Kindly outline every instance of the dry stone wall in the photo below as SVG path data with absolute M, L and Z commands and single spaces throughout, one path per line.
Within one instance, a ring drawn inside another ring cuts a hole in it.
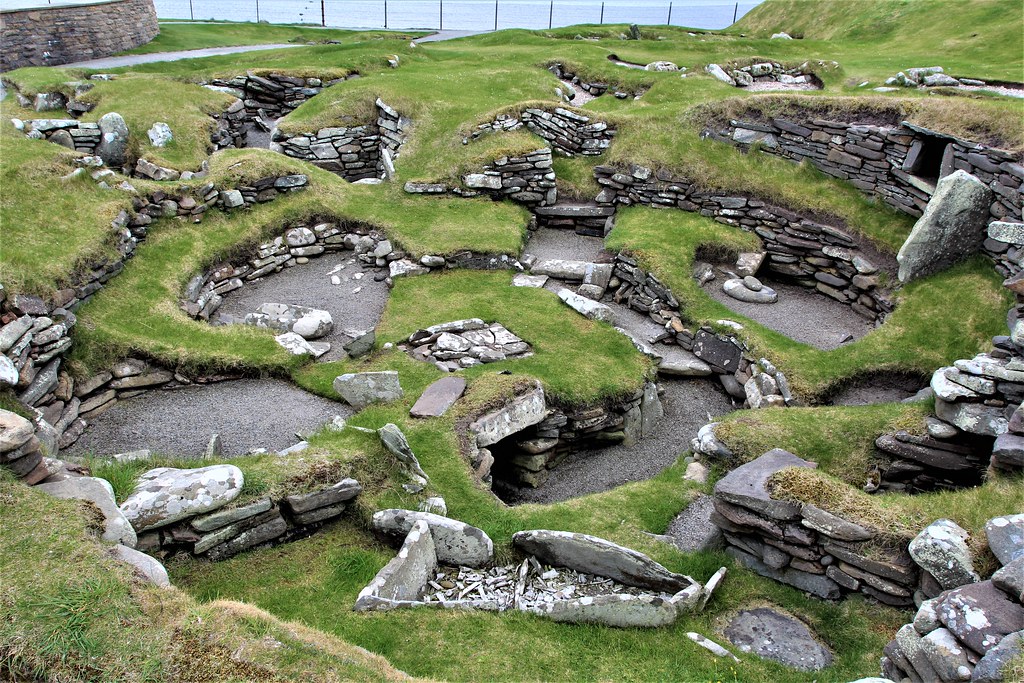
M 226 210 L 271 200 L 280 194 L 305 187 L 308 181 L 304 174 L 267 178 L 242 189 L 219 190 L 211 183 L 198 189 L 198 200 L 187 191 L 171 194 L 159 191 L 150 196 L 133 198 L 133 212 L 121 211 L 111 224 L 117 246 L 117 256 L 94 262 L 80 274 L 76 282 L 55 292 L 50 301 L 23 294 L 8 295 L 0 288 L 0 386 L 10 386 L 24 404 L 39 411 L 54 436 L 54 453 L 73 444 L 85 430 L 88 420 L 115 405 L 117 400 L 137 395 L 144 390 L 190 383 L 188 379 L 171 371 L 130 359 L 92 377 L 76 382 L 64 367 L 64 360 L 72 345 L 72 332 L 77 322 L 74 311 L 121 271 L 140 241 L 146 238 L 149 225 L 159 218 L 176 217 L 200 223 L 205 212 L 211 208 Z M 261 194 L 257 187 L 263 187 L 274 194 Z
M 411 122 L 378 98 L 376 102 L 377 116 L 374 122 L 353 126 L 326 127 L 314 132 L 289 136 L 276 129 L 272 136 L 273 143 L 271 148 L 288 156 L 305 160 L 340 175 L 351 182 L 375 178 L 391 177 L 395 174 L 393 164 L 407 135 Z
M 892 549 L 888 543 L 876 543 L 877 532 L 811 505 L 774 499 L 768 486 L 771 476 L 788 467 L 812 468 L 817 466 L 777 448 L 732 471 L 717 483 L 714 490 L 712 521 L 723 531 L 727 553 L 755 572 L 825 599 L 837 599 L 850 592 L 861 592 L 883 603 L 898 606 L 911 606 L 920 573 L 904 546 Z
M 517 116 L 510 114 L 499 115 L 494 121 L 478 125 L 471 138 L 476 139 L 486 134 L 502 131 L 512 131 L 525 127 L 542 138 L 558 152 L 569 157 L 578 155 L 593 156 L 602 154 L 610 145 L 617 131 L 604 122 L 594 121 L 589 117 L 558 106 L 550 111 L 534 108 L 527 109 Z M 469 139 L 465 139 L 463 144 L 468 144 Z
M 906 122 L 888 126 L 839 122 L 813 118 L 799 121 L 776 118 L 765 121 L 730 121 L 728 127 L 718 131 L 705 131 L 705 135 L 730 142 L 745 149 L 756 142 L 762 151 L 798 162 L 805 159 L 825 173 L 849 182 L 862 191 L 882 197 L 886 203 L 905 213 L 919 217 L 933 194 L 936 180 L 961 169 L 977 177 L 994 192 L 989 221 L 1022 221 L 1022 187 L 1024 172 L 1020 156 L 923 128 Z M 986 251 L 997 260 L 1004 275 L 1019 272 L 1017 250 L 989 240 L 985 245 Z
M 465 198 L 488 196 L 495 200 L 507 198 L 533 208 L 554 205 L 557 200 L 556 178 L 552 166 L 551 148 L 542 148 L 523 155 L 502 157 L 489 164 L 485 165 L 481 173 L 468 174 L 462 178 L 463 186 L 450 186 L 444 183 L 407 182 L 403 188 L 407 193 L 435 195 L 448 193 Z
M 597 166 L 594 174 L 603 189 L 597 198 L 600 204 L 638 204 L 697 212 L 718 222 L 756 233 L 762 240 L 768 257 L 762 267 L 773 274 L 816 289 L 823 294 L 848 305 L 865 318 L 874 321 L 882 320 L 893 309 L 887 294 L 880 286 L 879 267 L 868 259 L 855 238 L 843 229 L 804 218 L 789 210 L 770 205 L 753 197 L 733 196 L 696 190 L 692 183 L 663 171 L 655 172 L 643 167 L 635 167 L 629 172 L 606 166 Z
M 40 6 L 32 9 L 0 11 L 0 43 L 4 44 L 0 57 L 0 72 L 27 66 L 54 66 L 82 60 L 104 57 L 135 48 L 150 41 L 159 34 L 156 12 L 152 0 L 115 0 L 75 6 Z

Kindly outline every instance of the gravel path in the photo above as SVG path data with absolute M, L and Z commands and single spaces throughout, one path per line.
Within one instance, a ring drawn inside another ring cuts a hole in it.
M 753 304 L 739 301 L 727 295 L 722 289 L 725 278 L 720 275 L 702 287 L 711 297 L 727 306 L 730 310 L 748 317 L 794 340 L 824 350 L 835 349 L 850 338 L 858 339 L 873 329 L 873 325 L 855 313 L 852 308 L 815 291 L 796 285 L 765 281 L 765 285 L 775 289 L 779 296 L 778 301 L 772 304 Z
M 213 432 L 221 435 L 224 455 L 241 455 L 255 448 L 279 450 L 298 442 L 295 432 L 306 434 L 315 430 L 336 415 L 347 417 L 353 413 L 349 406 L 310 394 L 282 380 L 251 380 L 247 379 L 161 391 L 152 391 L 135 398 L 123 401 L 91 421 L 85 433 L 68 452 L 72 455 L 84 455 L 88 453 L 111 454 L 148 448 L 155 452 L 184 456 L 202 455 Z
M 541 228 L 532 233 L 523 251 L 523 255 L 533 255 L 539 260 L 550 260 L 554 259 L 569 260 L 577 260 L 591 262 L 607 262 L 609 255 L 605 251 L 603 259 L 604 243 L 601 238 L 576 234 L 573 230 L 565 229 Z
M 733 410 L 732 403 L 716 380 L 702 379 L 664 380 L 659 383 L 665 390 L 662 400 L 666 415 L 658 424 L 654 434 L 642 439 L 633 447 L 616 446 L 579 452 L 571 455 L 554 469 L 546 483 L 538 489 L 513 487 L 495 480 L 495 491 L 508 504 L 559 502 L 590 493 L 607 490 L 628 482 L 649 479 L 677 460 L 680 454 L 688 449 L 690 441 L 700 428 L 717 417 Z
M 914 395 L 928 383 L 916 378 L 886 373 L 880 373 L 856 381 L 842 388 L 827 401 L 828 405 L 847 406 L 853 406 L 895 402 L 900 402 Z
M 692 552 L 704 550 L 709 546 L 716 544 L 721 537 L 721 532 L 709 518 L 713 509 L 713 498 L 708 495 L 701 494 L 692 501 L 690 505 L 671 521 L 665 533 L 666 537 L 681 550 L 688 552 Z
M 246 283 L 242 288 L 226 295 L 219 314 L 240 318 L 255 310 L 264 303 L 280 303 L 312 307 L 329 311 L 334 321 L 334 333 L 317 341 L 329 341 L 333 347 L 321 360 L 335 360 L 344 356 L 342 344 L 352 337 L 345 335 L 346 330 L 363 331 L 375 328 L 379 323 L 390 292 L 385 283 L 373 280 L 377 269 L 364 269 L 351 252 L 345 251 L 313 258 L 307 264 L 301 264 L 266 277 L 259 281 Z M 341 264 L 345 267 L 333 274 L 341 279 L 341 285 L 332 284 L 332 272 Z
M 148 63 L 178 60 L 277 49 L 306 47 L 306 44 L 268 44 L 258 45 L 208 48 L 171 52 L 164 52 L 103 58 L 76 62 L 62 65 L 63 68 L 109 69 Z

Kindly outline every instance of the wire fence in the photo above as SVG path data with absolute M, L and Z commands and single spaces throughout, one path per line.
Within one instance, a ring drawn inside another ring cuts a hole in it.
M 481 31 L 511 28 L 542 29 L 581 24 L 622 24 L 671 25 L 707 29 L 719 29 L 728 26 L 762 1 L 718 2 L 711 0 L 679 0 L 660 2 L 573 0 L 155 0 L 158 17 L 163 19 L 251 21 L 281 24 L 306 24 L 351 28 L 423 29 Z

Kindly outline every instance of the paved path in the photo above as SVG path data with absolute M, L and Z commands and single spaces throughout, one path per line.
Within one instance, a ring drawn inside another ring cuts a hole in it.
M 63 68 L 109 69 L 148 63 L 206 57 L 275 49 L 305 47 L 305 44 L 268 44 L 240 46 L 208 48 L 193 50 L 119 56 L 82 61 L 61 65 Z
M 449 40 L 493 32 L 488 30 L 443 30 L 415 40 L 416 43 L 436 42 Z

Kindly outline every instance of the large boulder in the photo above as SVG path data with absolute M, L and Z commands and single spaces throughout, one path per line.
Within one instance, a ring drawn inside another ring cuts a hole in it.
M 1024 557 L 1024 513 L 997 517 L 988 521 L 985 526 L 985 531 L 990 549 L 1002 565 L 1007 565 L 1019 558 Z
M 945 590 L 951 589 L 980 581 L 980 577 L 973 568 L 973 556 L 967 543 L 969 533 L 947 518 L 932 523 L 910 542 L 909 549 L 910 555 L 919 566 L 931 574 Z
M 129 138 L 129 130 L 123 117 L 114 111 L 101 116 L 98 122 L 101 135 L 100 141 L 96 149 L 96 153 L 108 167 L 123 167 L 127 161 L 127 157 Z
M 513 542 L 516 547 L 551 565 L 559 566 L 612 579 L 631 586 L 674 594 L 693 583 L 687 577 L 671 572 L 642 553 L 594 536 L 562 531 L 540 530 L 518 531 L 513 537 Z
M 1008 679 L 1004 677 L 1003 672 L 1010 662 L 1020 657 L 1024 652 L 1024 630 L 1009 634 L 1001 639 L 997 645 L 984 654 L 974 669 L 972 683 L 1009 683 Z
M 202 514 L 221 507 L 233 500 L 240 494 L 244 480 L 241 470 L 232 465 L 222 464 L 193 469 L 158 468 L 144 472 L 133 492 L 119 507 L 138 532 L 165 526 L 177 521 Z
M 371 404 L 379 402 L 387 402 L 401 399 L 404 394 L 399 382 L 398 371 L 381 371 L 376 372 L 350 373 L 339 376 L 334 380 L 333 387 L 342 399 L 357 409 L 361 409 Z
M 136 573 L 149 582 L 161 588 L 168 588 L 171 584 L 166 570 L 162 563 L 153 557 L 121 544 L 111 549 L 112 555 L 117 559 L 133 566 Z
M 982 181 L 962 170 L 958 170 L 939 180 L 936 189 L 923 214 L 898 253 L 899 270 L 898 275 L 900 281 L 905 282 L 939 272 L 977 252 L 981 247 L 986 235 L 985 227 L 992 193 Z
M 784 521 L 799 519 L 802 506 L 799 502 L 774 500 L 766 488 L 767 481 L 777 472 L 788 467 L 815 468 L 816 464 L 802 459 L 795 455 L 781 449 L 773 449 L 754 460 L 733 470 L 714 486 L 714 496 L 729 503 L 741 506 L 773 519 Z
M 112 486 L 104 479 L 89 477 L 75 477 L 56 482 L 40 484 L 35 488 L 57 498 L 83 500 L 93 504 L 104 515 L 104 530 L 101 538 L 105 541 L 122 544 L 134 548 L 137 542 L 136 533 L 131 523 L 117 506 Z
M 990 580 L 958 588 L 948 593 L 936 609 L 943 624 L 958 640 L 978 653 L 986 652 L 999 643 L 1004 636 L 1024 629 L 1024 607 L 1014 602 L 1002 591 L 995 587 Z
M 483 567 L 493 559 L 493 543 L 486 533 L 480 529 L 450 518 L 432 513 L 399 509 L 389 509 L 376 512 L 373 516 L 371 524 L 375 531 L 393 537 L 404 538 L 417 522 L 426 522 L 433 537 L 438 562 L 457 566 Z

